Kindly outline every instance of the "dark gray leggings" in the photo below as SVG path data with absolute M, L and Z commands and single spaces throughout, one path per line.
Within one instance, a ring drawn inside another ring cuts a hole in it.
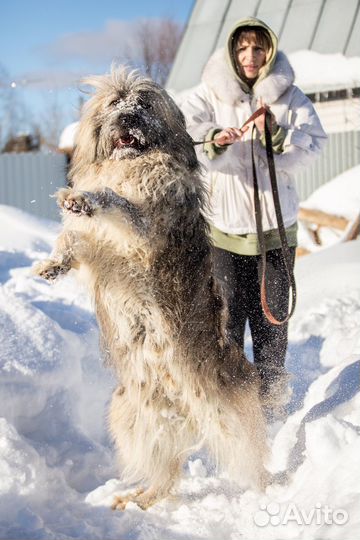
M 262 310 L 260 298 L 259 271 L 260 256 L 251 256 L 239 255 L 214 247 L 214 258 L 215 274 L 222 284 L 227 298 L 229 310 L 229 317 L 228 330 L 242 349 L 244 345 L 245 323 L 248 319 L 252 338 L 254 361 L 265 384 L 275 379 L 277 374 L 282 372 L 284 367 L 288 340 L 288 324 L 277 326 L 270 323 L 266 318 Z M 278 318 L 284 318 L 288 312 L 289 298 L 289 288 L 281 250 L 277 249 L 267 252 L 266 282 L 268 304 L 273 314 Z M 295 248 L 290 248 L 293 266 L 295 258 Z

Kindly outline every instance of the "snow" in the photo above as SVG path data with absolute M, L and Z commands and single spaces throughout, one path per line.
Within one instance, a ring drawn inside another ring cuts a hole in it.
M 358 165 L 342 173 L 330 181 L 324 184 L 309 196 L 307 200 L 301 203 L 301 206 L 330 213 L 347 218 L 349 220 L 354 220 L 360 212 L 360 165 Z
M 345 231 L 342 231 L 327 227 L 321 227 L 317 233 L 322 244 L 321 246 L 316 245 L 310 235 L 304 223 L 299 222 L 299 230 L 298 239 L 299 245 L 311 251 L 315 251 L 323 249 L 342 241 L 358 216 L 360 212 L 360 165 L 358 165 L 342 173 L 330 181 L 321 186 L 310 195 L 307 200 L 301 202 L 301 207 L 308 209 L 317 210 L 348 219 L 349 224 Z
M 74 147 L 74 143 L 79 123 L 80 122 L 74 122 L 66 126 L 60 135 L 59 142 L 59 149 L 66 150 L 72 149 Z
M 295 73 L 295 84 L 301 88 L 304 93 L 308 93 L 360 87 L 360 57 L 346 57 L 340 53 L 334 54 L 323 54 L 307 50 L 301 50 L 289 54 L 288 56 Z
M 13 208 L 2 206 L 0 210 L 0 412 L 0 538 L 12 539 L 163 540 L 337 539 L 354 540 L 360 533 L 359 491 L 360 413 L 359 374 L 360 338 L 360 241 L 342 243 L 300 259 L 297 263 L 298 304 L 295 316 L 291 323 L 287 366 L 292 374 L 293 395 L 287 421 L 269 427 L 272 455 L 270 469 L 275 472 L 285 469 L 289 472 L 289 484 L 269 487 L 263 495 L 238 489 L 227 478 L 214 475 L 204 453 L 200 451 L 189 460 L 177 495 L 156 505 L 145 512 L 132 503 L 124 512 L 109 510 L 114 494 L 130 489 L 119 478 L 114 452 L 106 432 L 106 408 L 115 382 L 111 373 L 103 367 L 99 352 L 97 325 L 86 294 L 70 274 L 52 286 L 32 276 L 31 267 L 34 262 L 47 256 L 59 230 L 58 224 L 37 219 Z

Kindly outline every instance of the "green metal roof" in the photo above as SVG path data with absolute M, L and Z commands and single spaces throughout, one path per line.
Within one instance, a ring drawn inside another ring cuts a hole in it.
M 340 53 L 348 57 L 360 55 L 360 0 L 196 0 L 171 73 L 168 80 L 167 87 L 172 90 L 179 91 L 192 87 L 199 83 L 202 70 L 208 58 L 214 50 L 224 45 L 227 34 L 238 19 L 250 16 L 258 17 L 268 24 L 279 36 L 279 48 L 287 53 L 305 49 L 327 54 Z

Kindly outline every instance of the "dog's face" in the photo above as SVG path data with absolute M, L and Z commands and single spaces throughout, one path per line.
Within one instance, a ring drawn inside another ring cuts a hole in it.
M 133 72 L 128 72 L 123 68 L 112 69 L 111 75 L 97 77 L 84 81 L 96 88 L 96 92 L 84 107 L 76 144 L 75 160 L 89 163 L 96 162 L 101 162 L 108 159 L 115 160 L 138 157 L 147 152 L 158 149 L 170 154 L 193 170 L 198 165 L 191 138 L 186 131 L 184 118 L 180 110 L 164 89 L 151 80 L 144 78 Z
M 113 95 L 109 96 L 109 103 L 105 103 L 99 112 L 99 134 L 98 157 L 102 158 L 119 159 L 138 156 L 150 149 L 161 148 L 165 145 L 167 137 L 171 136 L 171 129 L 166 120 L 165 106 L 169 106 L 162 90 L 147 81 L 136 81 L 138 83 L 115 89 Z
M 120 159 L 128 157 L 137 157 L 152 147 L 156 147 L 158 142 L 151 128 L 155 121 L 151 99 L 152 98 L 143 91 L 134 92 L 130 90 L 126 92 L 117 91 L 115 96 L 106 107 L 103 115 L 102 124 L 99 130 L 99 154 L 103 153 L 105 158 L 116 159 Z

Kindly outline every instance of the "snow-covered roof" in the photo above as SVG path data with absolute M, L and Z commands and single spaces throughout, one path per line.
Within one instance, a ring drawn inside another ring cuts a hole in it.
M 59 143 L 59 149 L 65 150 L 74 148 L 74 141 L 79 123 L 78 122 L 74 122 L 65 127 L 60 136 Z
M 213 51 L 224 45 L 228 33 L 238 19 L 251 16 L 260 18 L 272 28 L 279 37 L 279 48 L 288 55 L 300 51 L 311 51 L 320 55 L 311 57 L 311 66 L 301 65 L 302 73 L 307 81 L 308 92 L 318 91 L 319 83 L 324 91 L 336 88 L 348 88 L 348 75 L 342 84 L 342 70 L 337 71 L 339 58 L 350 58 L 355 57 L 360 58 L 360 3 L 356 0 L 278 0 L 274 1 L 262 0 L 255 2 L 251 0 L 228 0 L 224 3 L 217 0 L 196 0 L 167 85 L 173 91 L 178 92 L 198 84 L 200 80 L 202 70 L 207 60 Z M 330 88 L 323 69 L 325 65 L 330 69 L 332 77 Z M 359 77 L 358 64 L 351 67 L 357 70 L 357 81 Z M 333 81 L 337 78 L 335 88 Z
M 289 60 L 295 72 L 295 84 L 301 88 L 306 93 L 355 88 L 360 86 L 360 56 L 349 58 L 341 54 L 324 54 L 312 51 L 304 50 L 289 54 Z

